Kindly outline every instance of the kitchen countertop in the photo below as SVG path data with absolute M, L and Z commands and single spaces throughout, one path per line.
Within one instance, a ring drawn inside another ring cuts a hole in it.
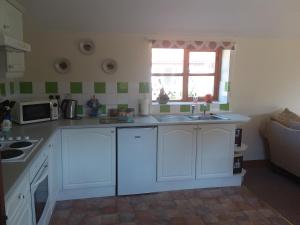
M 227 123 L 232 124 L 243 123 L 248 121 L 251 119 L 249 117 L 237 114 L 226 113 L 225 116 L 231 120 L 204 120 L 200 121 L 198 120 L 178 122 L 159 122 L 152 116 L 148 116 L 142 117 L 138 116 L 134 118 L 134 122 L 132 123 L 99 124 L 99 118 L 83 118 L 79 120 L 61 120 L 38 123 L 34 124 L 22 125 L 18 125 L 14 124 L 12 130 L 8 133 L 2 133 L 2 135 L 9 136 L 29 136 L 33 139 L 38 138 L 43 138 L 42 143 L 36 147 L 26 162 L 12 163 L 2 163 L 3 170 L 3 174 L 4 192 L 6 197 L 10 194 L 10 190 L 14 189 L 13 187 L 18 183 L 17 180 L 22 177 L 33 161 L 33 159 L 37 157 L 40 149 L 41 149 L 46 145 L 48 140 L 54 132 L 58 129 L 83 128 L 96 128 L 119 127 L 129 127 L 150 126 L 154 126 L 188 124 L 222 124 Z

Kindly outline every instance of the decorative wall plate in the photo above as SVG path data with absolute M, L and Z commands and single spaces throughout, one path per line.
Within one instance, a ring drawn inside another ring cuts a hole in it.
M 116 72 L 118 68 L 117 63 L 114 59 L 107 59 L 103 60 L 101 65 L 102 71 L 108 74 L 112 74 Z
M 79 48 L 80 52 L 86 55 L 90 55 L 94 53 L 95 51 L 95 45 L 93 41 L 89 39 L 84 39 L 79 42 Z
M 63 74 L 68 73 L 71 69 L 71 65 L 70 61 L 66 58 L 58 58 L 60 59 L 56 59 L 54 63 L 54 68 L 56 72 Z

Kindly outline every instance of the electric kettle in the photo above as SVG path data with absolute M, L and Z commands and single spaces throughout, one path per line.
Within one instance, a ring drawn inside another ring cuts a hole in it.
M 68 99 L 64 99 L 61 104 L 61 106 L 63 118 L 68 119 L 76 119 L 77 117 L 77 100 Z

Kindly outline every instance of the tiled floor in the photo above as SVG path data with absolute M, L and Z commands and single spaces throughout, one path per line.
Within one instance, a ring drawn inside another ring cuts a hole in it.
M 81 200 L 65 201 L 57 203 L 56 209 L 52 218 L 51 225 L 102 225 L 106 224 L 133 225 L 288 225 L 289 223 L 276 212 L 263 202 L 259 200 L 250 192 L 244 187 L 230 188 L 201 189 L 158 193 L 145 195 L 141 195 L 126 197 L 115 197 L 97 198 Z

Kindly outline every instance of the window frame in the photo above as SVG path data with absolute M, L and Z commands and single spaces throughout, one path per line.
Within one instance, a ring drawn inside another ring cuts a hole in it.
M 183 77 L 182 95 L 182 99 L 180 100 L 170 100 L 170 102 L 189 102 L 193 101 L 193 97 L 189 97 L 188 94 L 188 82 L 189 76 L 213 76 L 214 78 L 214 88 L 213 99 L 214 101 L 218 101 L 219 95 L 219 88 L 221 77 L 222 54 L 222 48 L 219 48 L 215 50 L 195 50 L 184 48 L 183 67 L 183 73 L 151 73 L 151 77 L 154 76 L 179 76 Z M 216 53 L 215 66 L 215 71 L 214 73 L 192 74 L 189 73 L 189 53 L 192 52 L 214 52 Z M 204 96 L 200 96 L 197 100 L 202 101 L 204 100 Z M 157 100 L 153 100 L 151 101 L 155 101 Z

